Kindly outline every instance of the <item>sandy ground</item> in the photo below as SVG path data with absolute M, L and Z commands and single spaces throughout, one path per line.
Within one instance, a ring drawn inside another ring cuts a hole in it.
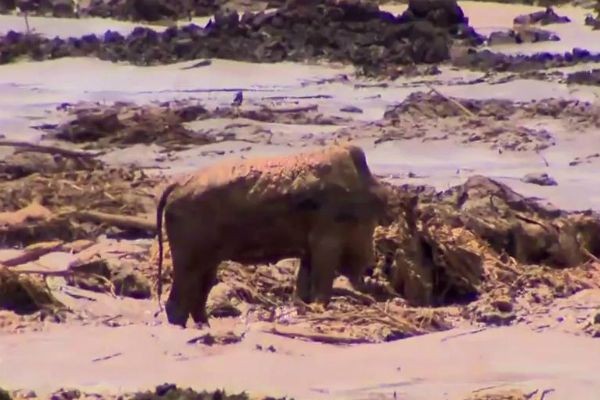
M 123 314 L 133 323 L 121 327 L 52 325 L 45 330 L 14 335 L 0 334 L 0 386 L 10 389 L 32 389 L 42 395 L 62 387 L 78 387 L 93 392 L 123 392 L 148 388 L 166 381 L 201 389 L 225 388 L 305 399 L 454 399 L 472 390 L 489 386 L 555 389 L 545 399 L 597 399 L 600 392 L 600 341 L 575 335 L 555 322 L 563 309 L 598 306 L 599 293 L 589 293 L 567 304 L 557 305 L 555 314 L 543 315 L 522 326 L 477 331 L 460 329 L 383 344 L 338 347 L 281 338 L 252 328 L 241 343 L 213 348 L 185 343 L 201 333 L 193 329 L 182 330 L 153 319 L 154 302 L 127 300 L 82 301 L 69 304 L 109 318 Z M 524 101 L 552 97 L 593 101 L 600 92 L 592 87 L 575 87 L 535 80 L 518 80 L 492 85 L 488 83 L 465 84 L 483 74 L 445 69 L 440 76 L 396 80 L 383 87 L 354 78 L 340 78 L 353 71 L 349 67 L 283 63 L 258 66 L 214 59 L 210 66 L 182 71 L 187 64 L 142 68 L 87 59 L 63 59 L 54 61 L 0 66 L 0 133 L 11 139 L 36 141 L 41 134 L 30 125 L 57 119 L 52 109 L 62 102 L 126 100 L 140 102 L 192 97 L 209 106 L 229 105 L 236 91 L 243 90 L 247 104 L 294 105 L 317 104 L 322 114 L 349 117 L 356 123 L 380 120 L 387 106 L 398 103 L 415 90 L 424 90 L 423 82 L 431 82 L 446 95 L 482 99 L 493 97 Z M 546 125 L 555 135 L 557 145 L 540 153 L 500 153 L 482 145 L 463 146 L 446 142 L 397 141 L 376 145 L 368 138 L 357 140 L 367 151 L 368 161 L 375 173 L 405 177 L 410 171 L 418 176 L 410 182 L 434 184 L 439 190 L 464 181 L 471 174 L 483 174 L 501 180 L 523 194 L 545 198 L 563 209 L 599 208 L 600 198 L 597 164 L 582 165 L 575 172 L 567 162 L 600 147 L 599 134 L 578 135 L 563 126 Z M 171 174 L 193 169 L 227 157 L 238 157 L 245 143 L 226 142 L 183 151 L 172 161 L 155 161 L 157 146 L 135 146 L 107 154 L 103 159 L 116 163 L 169 166 Z M 565 51 L 577 46 L 600 52 L 600 32 L 593 32 L 581 24 L 586 11 L 564 6 L 556 11 L 574 19 L 574 24 L 550 26 L 564 39 L 560 42 L 501 48 L 505 52 Z M 276 133 L 271 145 L 254 145 L 245 155 L 272 154 L 296 151 L 301 145 L 316 146 L 314 142 L 303 143 L 302 134 L 328 135 L 340 127 L 274 124 L 267 127 Z M 512 25 L 513 16 L 536 8 L 461 1 L 462 6 L 475 28 L 484 32 Z M 102 32 L 108 28 L 127 32 L 132 24 L 103 20 L 83 21 L 30 18 L 36 31 L 49 35 L 76 35 Z M 559 186 L 541 187 L 520 182 L 518 178 L 529 172 L 547 172 L 559 181 Z M 0 16 L 0 30 L 22 29 L 20 17 Z M 212 329 L 247 329 L 239 320 L 221 320 Z M 193 129 L 216 129 L 230 121 L 209 121 L 192 124 Z M 348 115 L 339 109 L 348 105 L 360 107 L 364 113 Z M 276 347 L 275 353 L 258 351 L 256 345 Z M 201 155 L 211 150 L 225 150 L 225 155 Z

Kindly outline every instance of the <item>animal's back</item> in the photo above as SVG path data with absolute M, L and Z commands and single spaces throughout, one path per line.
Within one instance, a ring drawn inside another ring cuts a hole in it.
M 255 201 L 261 202 L 273 198 L 292 195 L 302 192 L 317 191 L 329 186 L 335 186 L 348 191 L 361 190 L 365 188 L 365 179 L 372 179 L 366 163 L 363 151 L 355 146 L 331 146 L 317 151 L 304 152 L 285 156 L 255 158 L 244 160 L 225 161 L 203 169 L 182 180 L 182 184 L 176 191 L 176 198 L 190 198 L 210 197 L 211 192 L 218 196 L 225 191 L 236 199 L 251 203 Z

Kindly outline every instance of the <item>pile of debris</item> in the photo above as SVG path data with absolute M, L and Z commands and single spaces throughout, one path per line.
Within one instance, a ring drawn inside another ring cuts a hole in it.
M 196 102 L 180 101 L 174 101 L 140 106 L 131 103 L 119 102 L 113 104 L 87 103 L 60 106 L 60 110 L 65 112 L 73 118 L 61 125 L 51 125 L 47 124 L 36 127 L 48 133 L 48 137 L 78 144 L 85 144 L 86 148 L 122 147 L 137 144 L 155 144 L 167 146 L 203 145 L 214 142 L 214 139 L 186 128 L 184 123 L 206 118 L 210 115 L 207 110 Z
M 186 400 L 287 400 L 287 397 L 277 398 L 270 396 L 262 397 L 254 396 L 250 396 L 245 393 L 235 394 L 229 394 L 222 390 L 218 390 L 211 392 L 204 391 L 198 392 L 190 388 L 179 388 L 175 384 L 165 383 L 160 385 L 156 386 L 154 390 L 142 391 L 120 395 L 113 395 L 94 393 L 87 393 L 78 389 L 62 388 L 53 393 L 49 398 L 54 400 L 63 399 L 85 399 L 108 400 L 128 399 L 129 400 Z M 0 389 L 0 400 L 20 400 L 36 398 L 35 392 L 22 390 L 16 391 L 12 393 Z
M 98 160 L 91 160 L 84 154 L 80 158 L 76 153 L 65 155 L 27 152 L 10 155 L 0 163 L 0 170 L 4 178 L 0 184 L 3 195 L 0 201 L 0 241 L 6 246 L 25 246 L 39 242 L 56 240 L 67 241 L 95 238 L 101 234 L 118 235 L 136 234 L 146 236 L 154 231 L 154 222 L 144 222 L 155 206 L 154 195 L 157 179 L 149 177 L 141 170 L 121 168 L 112 168 L 102 165 Z
M 472 46 L 483 43 L 484 38 L 474 31 L 455 0 L 430 0 L 424 8 L 419 1 L 410 1 L 408 9 L 400 16 L 379 10 L 378 6 L 369 2 L 345 0 L 308 1 L 288 0 L 285 5 L 274 11 L 244 14 L 240 17 L 236 11 L 219 11 L 203 29 L 193 24 L 182 27 L 171 27 L 160 33 L 148 28 L 137 27 L 127 38 L 117 32 L 107 31 L 102 38 L 92 35 L 66 39 L 59 38 L 49 39 L 39 36 L 11 32 L 0 38 L 0 63 L 12 62 L 24 56 L 37 60 L 53 59 L 68 56 L 93 56 L 112 61 L 125 61 L 138 65 L 152 65 L 207 58 L 219 58 L 257 62 L 301 61 L 313 59 L 323 59 L 354 64 L 366 73 L 379 73 L 403 65 L 419 63 L 436 63 L 448 60 L 451 42 L 458 40 Z
M 571 66 L 582 63 L 593 63 L 600 62 L 600 53 L 594 53 L 584 49 L 578 48 L 573 48 L 570 52 L 558 53 L 541 52 L 529 55 L 521 54 L 516 55 L 500 53 L 496 53 L 489 50 L 476 50 L 472 49 L 457 56 L 452 61 L 453 65 L 457 67 L 481 71 L 512 72 L 519 73 Z
M 439 193 L 430 187 L 390 186 L 392 193 L 388 225 L 378 227 L 374 239 L 379 261 L 366 280 L 367 293 L 356 292 L 342 276 L 335 281 L 333 300 L 325 311 L 293 304 L 292 297 L 297 260 L 283 260 L 275 265 L 257 265 L 245 266 L 229 262 L 223 263 L 218 274 L 219 282 L 210 293 L 208 309 L 212 316 L 245 316 L 246 320 L 268 323 L 270 333 L 331 343 L 356 343 L 386 341 L 450 328 L 465 322 L 498 325 L 508 324 L 531 313 L 531 305 L 548 306 L 554 299 L 569 296 L 584 289 L 600 287 L 600 218 L 591 212 L 566 213 L 521 196 L 502 184 L 481 176 L 474 176 L 464 184 Z M 151 248 L 151 264 L 156 263 L 157 245 Z M 167 245 L 166 272 L 171 269 Z M 169 271 L 163 277 L 169 281 Z
M 344 128 L 336 132 L 336 138 L 373 137 L 377 143 L 394 140 L 420 139 L 424 141 L 441 140 L 458 140 L 461 144 L 476 143 L 485 143 L 500 151 L 539 151 L 554 145 L 555 141 L 553 133 L 545 129 L 524 127 L 522 121 L 540 120 L 559 120 L 570 132 L 575 125 L 577 132 L 588 132 L 600 127 L 599 103 L 552 98 L 521 102 L 499 99 L 486 99 L 482 100 L 448 97 L 433 88 L 427 92 L 413 92 L 399 103 L 389 107 L 380 121 L 362 123 L 359 128 L 348 129 Z
M 0 0 L 0 14 L 15 12 L 18 6 L 19 11 L 26 12 L 31 15 L 59 17 L 61 18 L 70 17 L 75 17 L 77 13 L 74 1 L 72 0 Z
M 137 144 L 155 144 L 177 152 L 192 146 L 200 146 L 216 142 L 238 140 L 251 143 L 268 143 L 273 133 L 257 124 L 254 130 L 249 129 L 247 136 L 237 138 L 237 130 L 232 128 L 249 126 L 249 124 L 233 121 L 222 129 L 192 129 L 188 123 L 212 119 L 242 119 L 267 123 L 325 125 L 340 125 L 350 122 L 347 118 L 323 115 L 316 104 L 290 107 L 268 107 L 264 105 L 249 105 L 239 108 L 234 106 L 220 107 L 208 110 L 195 99 L 182 99 L 166 102 L 154 102 L 147 104 L 137 104 L 128 102 L 63 104 L 58 109 L 58 117 L 68 119 L 62 124 L 45 124 L 33 127 L 47 133 L 46 138 L 64 141 L 89 149 L 122 148 Z

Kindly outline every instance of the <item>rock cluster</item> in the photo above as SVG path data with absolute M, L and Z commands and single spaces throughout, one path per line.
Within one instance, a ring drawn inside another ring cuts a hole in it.
M 160 33 L 151 29 L 139 27 L 126 37 L 116 32 L 107 31 L 102 38 L 92 35 L 67 39 L 57 38 L 51 39 L 12 32 L 0 38 L 0 63 L 10 62 L 26 55 L 37 61 L 68 56 L 93 56 L 112 61 L 126 61 L 138 65 L 150 65 L 212 57 L 257 62 L 300 61 L 310 59 L 322 59 L 353 63 L 367 72 L 377 72 L 399 65 L 442 62 L 448 59 L 451 43 L 456 39 L 471 45 L 481 44 L 484 39 L 468 26 L 468 20 L 455 0 L 429 0 L 425 9 L 418 1 L 411 1 L 406 12 L 399 16 L 379 10 L 377 5 L 362 1 L 315 1 L 289 0 L 283 7 L 273 12 L 245 13 L 240 17 L 235 11 L 220 12 L 203 28 L 193 24 L 182 27 L 171 27 Z

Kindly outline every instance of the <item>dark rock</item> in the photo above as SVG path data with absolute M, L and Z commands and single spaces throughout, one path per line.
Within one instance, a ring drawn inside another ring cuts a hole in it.
M 51 400 L 75 400 L 81 398 L 82 394 L 78 389 L 61 389 L 51 395 Z
M 513 22 L 516 24 L 521 24 L 525 25 L 534 24 L 538 24 L 545 25 L 559 23 L 567 23 L 571 22 L 570 18 L 564 16 L 560 16 L 556 14 L 552 7 L 547 7 L 545 10 L 531 13 L 526 15 L 521 15 L 514 18 Z
M 345 107 L 340 108 L 341 113 L 342 112 L 353 113 L 363 113 L 363 110 L 358 107 L 354 106 L 347 106 Z
M 531 173 L 524 176 L 521 180 L 526 183 L 534 184 L 542 186 L 554 186 L 558 185 L 555 179 L 545 173 Z
M 587 15 L 585 19 L 585 25 L 590 26 L 591 26 L 593 30 L 599 30 L 600 28 L 600 18 L 597 18 L 591 15 Z

